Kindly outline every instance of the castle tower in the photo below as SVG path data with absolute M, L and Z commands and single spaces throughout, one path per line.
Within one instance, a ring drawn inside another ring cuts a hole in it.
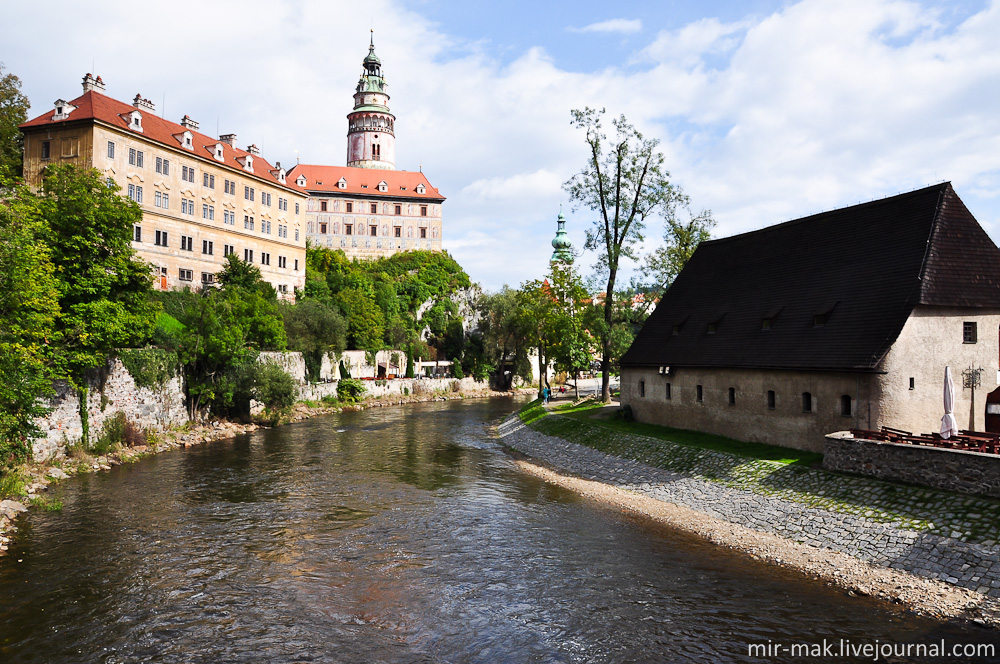
M 565 228 L 566 221 L 561 209 L 557 218 L 558 225 L 556 235 L 551 243 L 554 249 L 550 262 L 560 262 L 568 264 L 572 264 L 574 260 L 572 249 L 572 245 Z
M 373 169 L 394 170 L 395 166 L 394 131 L 394 116 L 389 112 L 387 86 L 381 71 L 380 59 L 374 54 L 373 33 L 368 55 L 363 59 L 363 70 L 354 95 L 355 104 L 352 112 L 347 116 L 349 122 L 347 152 L 347 166 Z

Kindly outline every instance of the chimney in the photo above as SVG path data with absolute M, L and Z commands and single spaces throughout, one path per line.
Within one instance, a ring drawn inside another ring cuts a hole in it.
M 92 90 L 102 93 L 105 91 L 105 86 L 100 76 L 94 77 L 88 72 L 83 79 L 83 92 L 85 93 Z
M 191 119 L 188 115 L 184 115 L 181 120 L 180 124 L 187 129 L 193 130 L 197 131 L 199 127 L 199 123 Z
M 258 156 L 260 155 L 260 151 L 258 147 L 254 144 L 252 144 L 247 147 L 247 152 L 252 155 Z
M 237 138 L 236 134 L 224 134 L 219 137 L 220 142 L 227 144 L 231 147 L 235 148 Z
M 141 110 L 146 110 L 151 113 L 155 113 L 155 108 L 154 104 L 150 100 L 142 98 L 141 94 L 137 94 L 133 101 L 133 106 Z

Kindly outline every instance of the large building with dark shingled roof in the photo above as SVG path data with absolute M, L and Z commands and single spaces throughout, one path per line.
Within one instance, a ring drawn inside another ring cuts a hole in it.
M 702 243 L 654 311 L 622 360 L 621 396 L 638 420 L 802 449 L 821 450 L 825 434 L 843 429 L 889 426 L 922 432 L 937 431 L 943 411 L 942 399 L 944 367 L 950 365 L 957 381 L 955 415 L 962 429 L 984 430 L 985 395 L 997 387 L 1000 351 L 1000 252 L 948 182 L 897 196 L 790 221 L 753 232 Z M 980 386 L 974 390 L 962 388 L 962 371 L 982 368 Z

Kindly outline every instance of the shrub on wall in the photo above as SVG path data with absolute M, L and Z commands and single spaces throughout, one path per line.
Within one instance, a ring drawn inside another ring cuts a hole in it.
M 363 398 L 365 391 L 365 387 L 362 381 L 355 379 L 346 378 L 339 381 L 337 388 L 337 394 L 340 401 L 347 403 L 353 403 Z
M 137 348 L 133 349 L 117 349 L 116 354 L 134 380 L 137 386 L 152 389 L 162 386 L 177 374 L 179 363 L 177 354 L 171 351 L 157 348 Z

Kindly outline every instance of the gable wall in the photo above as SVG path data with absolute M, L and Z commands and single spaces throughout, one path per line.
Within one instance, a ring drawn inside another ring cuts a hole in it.
M 1000 313 L 985 313 L 980 309 L 958 309 L 917 306 L 881 365 L 886 374 L 879 377 L 882 402 L 881 417 L 877 424 L 923 433 L 939 431 L 943 408 L 943 382 L 945 366 L 951 365 L 956 400 L 954 413 L 960 429 L 985 430 L 985 395 L 996 388 L 1000 361 Z M 962 387 L 962 371 L 970 367 L 983 368 L 980 387 L 974 391 Z M 977 326 L 977 341 L 973 344 L 963 343 L 963 322 L 975 322 Z M 911 376 L 914 380 L 914 389 L 908 389 Z

